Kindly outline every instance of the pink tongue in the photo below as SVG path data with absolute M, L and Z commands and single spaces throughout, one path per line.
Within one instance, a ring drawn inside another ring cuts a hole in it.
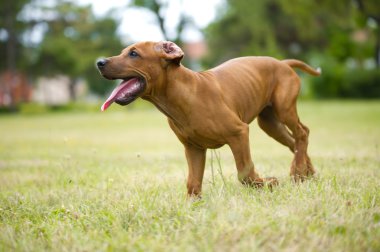
M 135 89 L 136 82 L 140 82 L 138 78 L 133 78 L 127 81 L 123 81 L 113 90 L 111 94 L 101 107 L 101 111 L 105 111 L 114 101 L 120 97 L 120 98 L 126 95 L 126 92 L 128 92 L 128 90 L 132 90 L 131 91 Z

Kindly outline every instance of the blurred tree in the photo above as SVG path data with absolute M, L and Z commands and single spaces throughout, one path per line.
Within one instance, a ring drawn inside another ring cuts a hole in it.
M 21 35 L 27 27 L 24 21 L 17 18 L 18 15 L 26 3 L 30 2 L 30 0 L 13 0 L 11 1 L 0 1 L 0 57 L 5 60 L 0 60 L 0 69 L 6 69 L 12 71 L 16 70 L 19 65 L 19 60 L 22 52 Z
M 166 15 L 168 15 L 167 8 L 168 10 L 169 1 L 161 0 L 132 0 L 129 6 L 144 8 L 148 10 L 156 17 L 158 25 L 163 36 L 165 40 L 171 40 L 177 44 L 182 46 L 182 41 L 181 36 L 184 29 L 189 25 L 194 25 L 193 20 L 187 15 L 183 12 L 181 12 L 179 17 L 179 21 L 175 29 L 174 37 L 170 36 L 166 24 L 165 26 Z
M 204 60 L 205 67 L 210 67 L 230 58 L 247 55 L 268 55 L 280 58 L 299 58 L 311 63 L 320 65 L 323 69 L 323 77 L 311 79 L 310 89 L 315 97 L 380 97 L 380 90 L 377 86 L 380 75 L 379 71 L 372 70 L 375 61 L 379 67 L 380 57 L 380 5 L 377 0 L 349 0 L 335 1 L 323 0 L 319 1 L 291 0 L 265 0 L 257 1 L 235 0 L 226 0 L 226 4 L 219 17 L 205 29 L 206 38 L 210 49 L 208 57 Z
M 227 7 L 223 15 L 206 29 L 206 38 L 211 49 L 210 55 L 205 62 L 209 66 L 229 58 L 244 55 L 271 55 L 277 57 L 294 57 L 305 59 L 314 51 L 330 53 L 340 61 L 344 61 L 358 53 L 366 52 L 369 50 L 356 50 L 357 45 L 352 38 L 352 34 L 357 28 L 355 21 L 355 9 L 351 1 L 347 0 L 341 1 L 334 1 L 274 0 L 251 1 L 239 0 L 227 0 Z
M 269 0 L 256 1 L 234 0 L 226 0 L 227 5 L 225 9 L 220 11 L 220 16 L 206 28 L 205 33 L 207 42 L 210 49 L 209 55 L 205 62 L 208 67 L 212 66 L 234 57 L 245 55 L 255 55 L 266 54 L 281 57 L 281 52 L 276 43 L 276 21 L 283 20 L 284 14 L 280 11 L 278 3 Z M 285 26 L 281 29 L 287 28 L 284 21 L 280 27 Z M 283 34 L 288 34 L 288 31 L 283 31 Z M 289 33 L 289 37 L 293 33 Z
M 371 31 L 372 29 L 375 37 L 374 54 L 374 58 L 378 69 L 379 67 L 380 69 L 380 5 L 378 0 L 355 0 L 355 4 L 356 3 L 361 15 L 362 16 L 357 19 L 359 19 L 359 23 L 362 27 L 366 27 L 370 26 Z
M 104 85 L 104 81 L 99 76 L 94 63 L 99 56 L 106 55 L 113 55 L 119 53 L 122 47 L 120 39 L 116 34 L 117 22 L 113 19 L 109 17 L 97 18 L 94 15 L 90 6 L 77 6 L 74 2 L 66 1 L 58 1 L 57 5 L 53 7 L 40 7 L 47 13 L 52 13 L 46 21 L 48 28 L 38 49 L 39 50 L 38 57 L 34 70 L 36 75 L 52 75 L 61 74 L 68 75 L 71 79 L 70 91 L 72 99 L 75 99 L 75 86 L 79 78 L 84 77 L 92 91 L 99 94 L 103 94 L 109 90 L 109 85 Z

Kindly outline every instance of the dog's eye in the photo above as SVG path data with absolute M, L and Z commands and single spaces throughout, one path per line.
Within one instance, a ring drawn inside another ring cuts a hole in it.
M 135 58 L 139 56 L 139 54 L 135 51 L 133 50 L 129 52 L 129 56 L 132 58 Z

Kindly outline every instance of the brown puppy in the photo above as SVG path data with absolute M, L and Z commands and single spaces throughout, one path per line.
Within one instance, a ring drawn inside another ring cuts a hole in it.
M 315 173 L 307 152 L 309 129 L 300 122 L 297 112 L 296 103 L 300 88 L 300 79 L 292 67 L 298 68 L 317 77 L 321 72 L 298 60 L 285 60 L 281 61 L 268 57 L 245 57 L 233 59 L 213 69 L 202 72 L 195 72 L 181 65 L 181 60 L 184 54 L 178 46 L 171 42 L 143 42 L 134 44 L 124 49 L 120 55 L 99 60 L 97 65 L 102 75 L 108 79 L 123 79 L 122 83 L 115 89 L 103 105 L 102 110 L 106 109 L 114 102 L 124 106 L 139 97 L 151 102 L 163 113 L 167 116 L 170 126 L 184 146 L 189 169 L 187 187 L 189 195 L 200 195 L 205 165 L 206 150 L 220 147 L 226 144 L 230 146 L 234 156 L 238 172 L 238 178 L 243 184 L 260 187 L 267 181 L 269 185 L 278 183 L 275 178 L 264 179 L 259 176 L 254 167 L 250 153 L 248 124 L 258 117 L 258 124 L 267 134 L 290 149 L 294 154 L 294 159 L 291 166 L 290 174 L 296 180 L 301 180 Z

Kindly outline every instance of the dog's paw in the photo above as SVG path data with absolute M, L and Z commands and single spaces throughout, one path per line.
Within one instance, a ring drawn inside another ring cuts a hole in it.
M 272 188 L 279 185 L 278 179 L 275 177 L 267 177 L 263 179 L 264 186 L 269 188 L 270 190 L 274 189 Z
M 243 182 L 243 184 L 251 186 L 257 188 L 262 188 L 266 187 L 272 190 L 272 188 L 279 185 L 278 179 L 275 177 L 268 177 L 264 178 L 257 178 L 254 180 L 249 180 L 249 183 L 246 182 L 248 181 Z

